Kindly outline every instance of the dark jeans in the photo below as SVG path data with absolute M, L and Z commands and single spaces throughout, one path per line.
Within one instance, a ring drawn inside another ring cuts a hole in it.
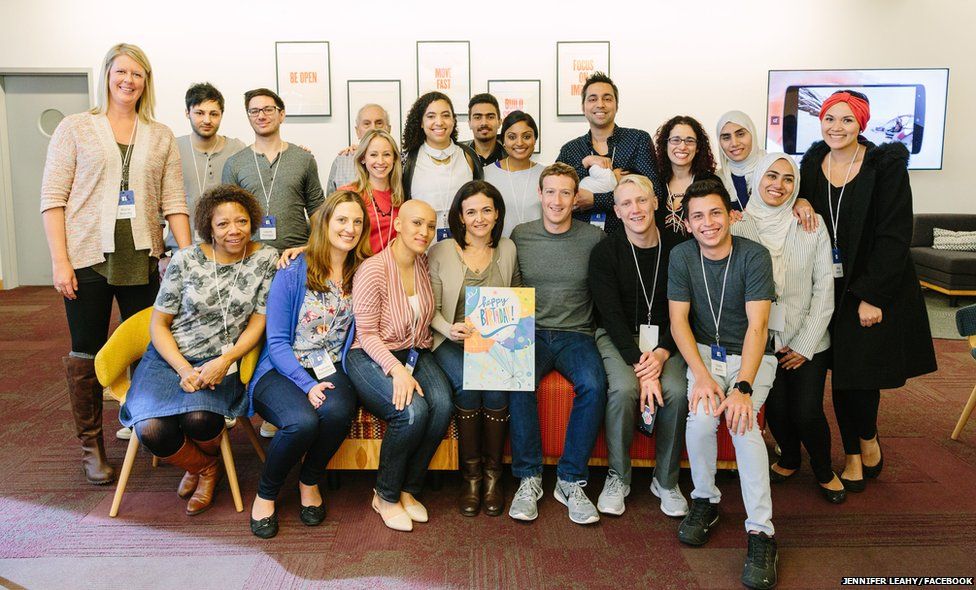
M 90 268 L 76 270 L 76 277 L 78 281 L 77 298 L 73 300 L 63 298 L 72 342 L 71 351 L 94 356 L 107 341 L 113 303 L 113 299 L 117 300 L 123 321 L 138 312 L 153 305 L 158 291 L 160 282 L 158 272 L 150 272 L 149 284 L 134 286 L 117 286 L 109 285 L 106 279 Z
M 553 370 L 557 370 L 573 384 L 575 394 L 566 433 L 562 456 L 557 464 L 557 475 L 560 480 L 574 482 L 587 480 L 588 474 L 587 464 L 604 418 L 607 396 L 607 380 L 602 359 L 592 335 L 576 332 L 545 330 L 537 330 L 535 348 L 536 389 L 542 378 Z M 510 425 L 513 474 L 520 479 L 541 474 L 543 466 L 542 444 L 536 391 L 512 391 L 510 395 Z
M 293 466 L 302 460 L 299 482 L 308 486 L 317 485 L 326 471 L 326 465 L 347 436 L 356 409 L 357 397 L 351 381 L 339 367 L 336 372 L 323 380 L 332 383 L 336 388 L 324 390 L 326 399 L 316 410 L 309 401 L 307 395 L 291 380 L 273 369 L 264 374 L 253 391 L 254 408 L 263 418 L 277 427 L 278 431 L 269 446 L 258 490 L 258 496 L 266 500 L 275 500 Z
M 781 456 L 777 464 L 786 469 L 798 469 L 801 463 L 800 445 L 803 444 L 810 456 L 811 468 L 820 483 L 829 483 L 834 476 L 830 463 L 830 433 L 823 407 L 824 388 L 830 353 L 828 350 L 816 354 L 797 369 L 787 370 L 778 366 L 774 383 L 765 404 L 767 421 L 781 449 Z
M 877 419 L 880 400 L 880 390 L 843 390 L 833 389 L 832 394 L 834 410 L 846 455 L 861 455 L 860 440 L 872 440 L 877 434 Z
M 144 446 L 156 457 L 168 457 L 174 455 L 183 445 L 186 438 L 201 442 L 213 440 L 221 433 L 225 425 L 223 416 L 212 412 L 200 410 L 178 415 L 145 419 L 133 425 L 136 435 Z
M 401 492 L 417 495 L 421 492 L 428 466 L 449 426 L 452 411 L 451 386 L 429 350 L 421 350 L 413 375 L 424 392 L 423 396 L 414 394 L 411 403 L 402 410 L 397 410 L 393 403 L 393 380 L 363 349 L 352 349 L 347 354 L 346 365 L 363 406 L 376 417 L 386 422 L 387 426 L 381 449 L 377 475 L 376 492 L 384 500 L 391 503 L 399 501 Z M 400 362 L 406 362 L 408 350 L 391 351 Z
M 463 390 L 463 380 L 464 352 L 462 346 L 455 342 L 446 339 L 432 352 L 453 389 L 455 406 L 463 410 L 476 410 L 483 407 L 492 410 L 499 410 L 508 406 L 508 392 L 489 390 Z

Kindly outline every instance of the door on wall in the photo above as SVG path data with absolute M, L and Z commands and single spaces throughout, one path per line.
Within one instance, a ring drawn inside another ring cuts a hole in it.
M 17 281 L 20 285 L 53 285 L 51 260 L 39 211 L 41 182 L 49 139 L 58 123 L 67 115 L 87 110 L 90 106 L 87 74 L 43 75 L 0 75 L 0 85 L 5 96 L 7 129 L 9 144 L 4 151 L 9 154 L 13 205 L 13 214 L 16 255 Z

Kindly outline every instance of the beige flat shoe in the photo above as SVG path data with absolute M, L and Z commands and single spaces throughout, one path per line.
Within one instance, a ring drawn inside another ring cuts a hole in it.
M 423 523 L 427 523 L 429 519 L 427 510 L 423 505 L 414 498 L 405 494 L 401 494 L 401 500 L 400 502 L 405 511 L 413 522 Z
M 413 521 L 406 511 L 395 512 L 389 516 L 384 516 L 380 509 L 379 500 L 378 496 L 374 492 L 374 497 L 372 503 L 372 507 L 376 513 L 380 515 L 385 525 L 390 529 L 403 532 L 409 532 L 413 530 Z

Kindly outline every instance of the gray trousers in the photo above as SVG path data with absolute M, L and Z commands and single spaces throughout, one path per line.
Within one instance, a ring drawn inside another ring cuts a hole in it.
M 632 475 L 630 451 L 635 431 L 639 404 L 639 383 L 632 366 L 625 362 L 606 331 L 601 328 L 596 331 L 596 343 L 602 357 L 609 387 L 605 417 L 605 437 L 608 449 L 608 466 L 615 471 L 624 483 L 630 485 Z M 662 488 L 669 489 L 677 486 L 687 411 L 687 366 L 680 354 L 675 354 L 664 365 L 661 377 L 662 395 L 665 406 L 656 410 L 658 414 L 654 427 L 656 466 L 654 476 Z
M 735 448 L 742 496 L 747 516 L 745 523 L 746 531 L 764 532 L 770 536 L 774 534 L 769 476 L 769 462 L 766 447 L 759 428 L 755 425 L 743 435 L 732 433 L 731 437 Z M 707 499 L 714 504 L 720 503 L 721 494 L 715 483 L 717 456 L 717 431 L 720 421 L 719 417 L 705 414 L 705 403 L 701 402 L 687 417 L 686 443 L 694 486 L 691 496 L 695 499 Z M 766 399 L 776 376 L 777 360 L 773 355 L 764 355 L 753 386 L 752 402 L 755 418 Z M 728 394 L 737 381 L 741 365 L 741 355 L 727 354 L 727 377 L 719 377 L 712 373 L 712 377 Z M 711 368 L 710 347 L 699 343 L 698 350 L 706 367 Z M 688 396 L 689 400 L 695 381 L 692 372 L 688 369 Z

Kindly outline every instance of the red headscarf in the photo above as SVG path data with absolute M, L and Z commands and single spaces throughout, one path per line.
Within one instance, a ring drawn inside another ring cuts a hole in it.
M 826 113 L 832 106 L 838 103 L 843 102 L 847 103 L 859 125 L 860 131 L 864 131 L 870 118 L 870 107 L 868 102 L 863 99 L 846 92 L 837 92 L 826 98 L 822 104 L 818 119 L 823 120 Z

